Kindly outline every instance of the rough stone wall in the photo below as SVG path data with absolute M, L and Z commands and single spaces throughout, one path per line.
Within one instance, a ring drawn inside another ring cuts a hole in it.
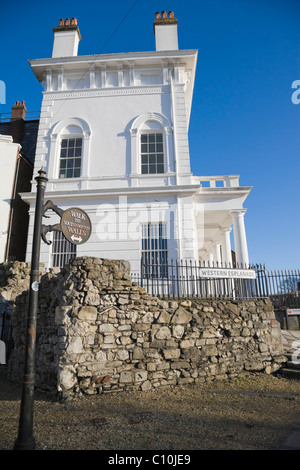
M 30 264 L 23 262 L 9 262 L 0 264 L 0 339 L 4 341 L 6 345 L 6 356 L 9 357 L 12 348 L 11 337 L 11 321 L 13 312 L 18 298 L 22 292 L 26 292 L 28 290 L 30 271 Z M 41 273 L 43 270 L 43 266 L 41 266 Z
M 246 371 L 260 371 L 271 373 L 279 369 L 286 360 L 283 354 L 280 326 L 276 320 L 271 302 L 267 300 L 250 300 L 240 301 L 189 299 L 173 300 L 162 300 L 150 295 L 131 281 L 129 262 L 82 257 L 71 261 L 70 265 L 59 272 L 52 271 L 41 276 L 37 337 L 36 382 L 38 388 L 60 392 L 62 396 L 78 394 L 93 394 L 112 391 L 140 389 L 145 391 L 168 385 L 208 382 L 212 380 L 238 376 Z M 14 346 L 8 367 L 11 380 L 20 380 L 22 376 L 26 322 L 25 310 L 27 295 L 19 295 L 13 314 L 13 334 Z

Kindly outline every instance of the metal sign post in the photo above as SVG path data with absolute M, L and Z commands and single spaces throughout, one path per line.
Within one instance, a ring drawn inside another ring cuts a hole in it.
M 27 340 L 25 354 L 25 366 L 24 370 L 22 394 L 18 437 L 14 446 L 14 450 L 35 450 L 35 440 L 33 434 L 33 412 L 34 392 L 35 370 L 36 331 L 36 324 L 38 300 L 39 276 L 39 263 L 40 251 L 41 229 L 43 213 L 43 206 L 45 186 L 48 180 L 45 176 L 46 172 L 42 169 L 38 172 L 39 176 L 34 179 L 37 181 L 37 189 L 34 228 L 31 266 L 28 313 L 27 324 Z
M 25 354 L 25 365 L 24 372 L 18 437 L 14 445 L 14 450 L 35 450 L 35 439 L 33 435 L 33 414 L 35 370 L 36 330 L 38 301 L 40 245 L 41 238 L 48 246 L 52 242 L 46 239 L 46 233 L 54 231 L 61 231 L 67 240 L 74 244 L 82 244 L 86 242 L 91 234 L 91 223 L 87 214 L 82 210 L 78 208 L 72 208 L 64 211 L 49 201 L 44 205 L 44 197 L 45 187 L 48 180 L 45 172 L 42 168 L 39 172 L 39 176 L 35 178 L 37 185 L 36 203 L 34 227 L 30 281 L 29 300 L 27 326 L 27 340 Z M 44 214 L 50 209 L 61 217 L 61 222 L 57 224 L 47 226 L 42 224 L 42 217 L 48 217 Z

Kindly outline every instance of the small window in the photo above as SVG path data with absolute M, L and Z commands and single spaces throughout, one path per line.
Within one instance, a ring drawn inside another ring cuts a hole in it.
M 163 139 L 163 133 L 145 133 L 141 135 L 141 174 L 157 174 L 164 173 L 164 162 Z
M 167 277 L 168 261 L 168 250 L 167 227 L 165 223 L 142 224 L 142 252 L 143 276 L 146 277 L 163 278 Z
M 64 236 L 62 232 L 58 231 L 54 231 L 53 235 L 52 252 L 52 267 L 62 267 L 67 264 L 68 264 L 69 260 L 76 257 L 76 246 L 68 241 Z
M 64 138 L 61 140 L 60 159 L 59 178 L 71 178 L 80 177 L 81 173 L 81 168 L 82 146 L 82 138 Z

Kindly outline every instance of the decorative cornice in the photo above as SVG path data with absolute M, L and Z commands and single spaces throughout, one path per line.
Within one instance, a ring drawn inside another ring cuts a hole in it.
M 169 93 L 170 89 L 169 85 L 161 85 L 159 86 L 152 87 L 147 86 L 143 87 L 118 87 L 107 89 L 90 89 L 70 90 L 43 92 L 44 98 L 45 100 L 68 99 L 74 99 L 100 96 L 101 97 L 118 96 L 152 94 L 156 94 Z

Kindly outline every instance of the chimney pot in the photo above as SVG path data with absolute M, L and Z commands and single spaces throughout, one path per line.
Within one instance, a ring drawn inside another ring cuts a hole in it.
M 156 18 L 161 18 L 161 14 L 158 12 L 155 13 Z
M 16 101 L 15 104 L 15 106 L 18 106 L 19 105 L 19 101 Z
M 65 22 L 65 25 L 70 25 L 70 20 L 68 17 Z
M 71 21 L 72 26 L 73 25 L 77 25 L 77 19 L 73 17 Z
M 174 18 L 174 12 L 173 11 L 169 11 L 169 18 Z
M 163 18 L 167 18 L 167 12 L 166 11 L 162 11 L 162 16 Z
M 64 24 L 64 19 L 60 19 L 60 26 L 63 26 Z

